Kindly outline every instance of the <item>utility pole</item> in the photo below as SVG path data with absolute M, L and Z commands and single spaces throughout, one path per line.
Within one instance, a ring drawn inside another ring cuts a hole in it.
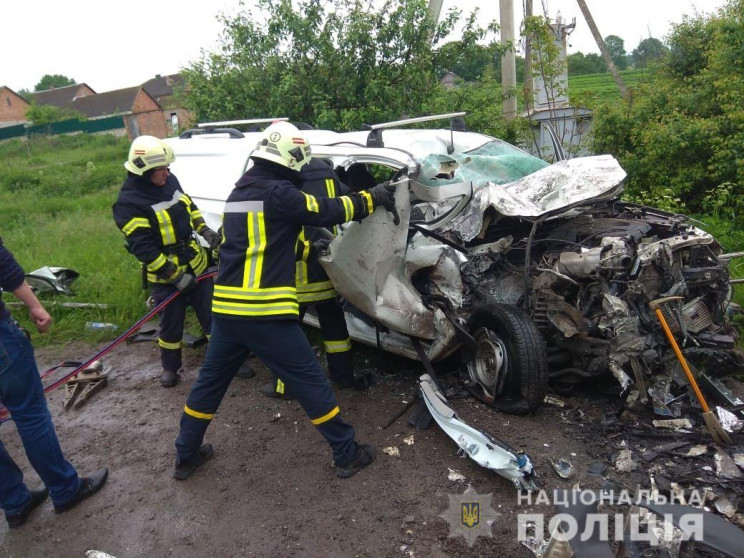
M 592 33 L 606 63 L 623 97 L 627 100 L 629 99 L 629 93 L 614 63 L 603 39 L 584 0 L 577 0 L 579 6 Z
M 500 0 L 500 25 L 501 31 L 500 36 L 502 45 L 509 43 L 509 48 L 502 57 L 501 63 L 502 83 L 502 92 L 504 96 L 502 111 L 504 118 L 508 121 L 512 120 L 516 117 L 517 111 L 517 99 L 514 92 L 516 85 L 516 64 L 514 43 L 515 39 L 513 5 L 513 0 Z
M 443 1 L 443 0 L 429 0 L 428 7 L 428 11 L 432 20 L 436 26 L 440 17 Z
M 524 80 L 525 109 L 528 115 L 533 107 L 533 94 L 534 96 L 532 69 L 531 50 L 531 39 L 528 33 L 525 36 L 525 48 L 524 71 L 523 82 Z M 524 19 L 532 17 L 533 13 L 532 4 L 532 0 L 525 0 L 524 9 Z

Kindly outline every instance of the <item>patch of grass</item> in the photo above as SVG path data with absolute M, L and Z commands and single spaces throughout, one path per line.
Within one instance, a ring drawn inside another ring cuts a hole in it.
M 29 174 L 36 178 L 22 188 L 9 187 L 7 180 L 0 180 L 0 204 L 3 208 L 3 221 L 0 231 L 6 245 L 28 273 L 43 266 L 72 268 L 81 275 L 72 285 L 76 296 L 54 295 L 39 295 L 55 321 L 48 336 L 34 335 L 35 344 L 57 344 L 76 339 L 98 340 L 113 337 L 114 333 L 96 334 L 85 331 L 85 321 L 98 321 L 116 323 L 122 331 L 146 312 L 145 301 L 147 294 L 141 287 L 139 264 L 125 249 L 123 236 L 113 222 L 111 208 L 125 175 L 122 163 L 126 158 L 129 145 L 128 139 L 111 136 L 76 135 L 33 139 L 27 143 L 12 141 L 0 144 L 0 176 Z M 83 309 L 61 307 L 62 302 L 84 302 L 109 305 L 107 309 Z M 35 331 L 28 321 L 26 309 L 13 307 L 13 315 L 31 332 Z M 6 294 L 4 300 L 12 303 L 15 298 Z
M 601 104 L 621 100 L 621 94 L 611 74 L 605 73 L 575 76 L 569 76 L 569 96 L 571 104 L 591 108 L 595 108 Z M 633 87 L 645 81 L 649 81 L 654 75 L 653 70 L 647 69 L 622 70 L 620 74 L 626 86 L 632 91 Z
M 695 216 L 700 222 L 698 226 L 715 237 L 718 242 L 723 246 L 725 252 L 733 252 L 744 251 L 744 231 L 738 225 L 737 221 L 717 215 L 709 215 Z M 744 258 L 733 258 L 729 265 L 729 270 L 732 278 L 744 278 Z M 733 301 L 740 305 L 744 308 L 744 284 L 734 286 L 733 297 Z

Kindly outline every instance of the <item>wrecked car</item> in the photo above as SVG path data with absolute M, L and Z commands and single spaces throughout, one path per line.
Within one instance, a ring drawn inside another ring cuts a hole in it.
M 645 394 L 658 372 L 667 371 L 676 361 L 648 305 L 657 298 L 681 296 L 681 302 L 663 307 L 670 326 L 686 347 L 692 347 L 706 357 L 728 362 L 737 337 L 730 320 L 737 307 L 731 301 L 728 260 L 719 242 L 684 216 L 621 201 L 625 172 L 610 154 L 577 158 L 549 164 L 501 140 L 466 130 L 460 113 L 443 115 L 451 119 L 449 129 L 416 129 L 409 127 L 441 116 L 374 125 L 363 131 L 344 133 L 310 129 L 305 131 L 314 155 L 332 163 L 340 177 L 351 189 L 363 189 L 388 179 L 396 185 L 396 205 L 401 220 L 396 226 L 390 213 L 380 210 L 360 223 L 346 224 L 320 260 L 343 300 L 351 339 L 407 357 L 434 362 L 449 360 L 457 364 L 466 385 L 478 398 L 506 412 L 527 413 L 538 409 L 547 393 L 548 383 L 564 391 L 587 379 L 612 379 L 619 393 L 627 393 L 634 384 Z M 222 206 L 235 181 L 249 165 L 248 158 L 259 137 L 258 128 L 244 133 L 233 127 L 244 123 L 256 127 L 256 120 L 206 124 L 169 140 L 178 158 L 171 168 L 198 205 L 211 227 L 218 228 Z M 304 321 L 317 327 L 318 321 L 310 311 Z

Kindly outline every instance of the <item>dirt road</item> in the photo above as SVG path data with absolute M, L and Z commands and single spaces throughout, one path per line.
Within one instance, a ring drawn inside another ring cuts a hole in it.
M 158 358 L 155 344 L 140 343 L 118 348 L 104 364 L 111 366 L 108 385 L 79 410 L 62 411 L 63 389 L 50 393 L 49 403 L 66 456 L 83 474 L 104 466 L 110 469 L 109 481 L 101 492 L 66 514 L 56 516 L 48 500 L 23 528 L 9 532 L 5 523 L 0 524 L 0 557 L 81 557 L 92 548 L 120 557 L 348 556 L 371 557 L 533 556 L 517 539 L 519 513 L 554 512 L 545 506 L 518 504 L 516 490 L 503 478 L 456 454 L 456 444 L 435 425 L 419 432 L 406 423 L 405 417 L 386 429 L 381 428 L 411 397 L 420 368 L 411 363 L 409 371 L 377 375 L 377 384 L 367 391 L 341 390 L 337 394 L 343 415 L 355 426 L 359 440 L 399 449 L 399 458 L 381 453 L 373 465 L 348 481 L 335 477 L 329 449 L 295 401 L 278 401 L 262 396 L 259 389 L 269 372 L 256 362 L 257 377 L 247 380 L 235 379 L 206 437 L 215 446 L 215 457 L 185 483 L 171 479 L 179 417 L 205 349 L 185 349 L 186 371 L 178 387 L 164 390 L 158 385 Z M 451 401 L 464 421 L 525 450 L 532 458 L 545 488 L 599 488 L 610 477 L 622 486 L 648 488 L 648 461 L 629 473 L 619 473 L 609 465 L 623 443 L 623 435 L 608 436 L 602 425 L 608 403 L 601 396 L 564 398 L 567 407 L 546 406 L 534 417 L 514 417 L 496 413 L 471 398 Z M 480 536 L 471 547 L 462 536 L 450 537 L 450 525 L 441 517 L 450 507 L 450 496 L 462 495 L 469 482 L 477 494 L 492 494 L 492 536 Z M 0 427 L 3 443 L 25 472 L 30 488 L 41 483 L 27 462 L 12 421 Z M 74 346 L 37 353 L 41 369 L 65 359 L 85 359 L 95 352 L 90 347 Z M 570 479 L 559 478 L 548 460 L 568 459 L 576 470 Z M 609 464 L 604 478 L 586 475 L 591 463 Z M 466 482 L 449 481 L 450 470 L 460 471 Z M 712 450 L 698 459 L 712 462 Z M 402 442 L 413 433 L 413 446 Z

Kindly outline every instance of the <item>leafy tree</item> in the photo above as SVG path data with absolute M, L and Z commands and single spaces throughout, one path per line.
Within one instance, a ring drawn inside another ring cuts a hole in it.
M 476 27 L 474 16 L 466 20 L 465 31 L 459 43 L 439 48 L 448 39 L 461 13 L 453 9 L 437 24 L 430 19 L 426 0 L 388 0 L 379 7 L 356 0 L 257 0 L 256 6 L 231 18 L 223 16 L 224 30 L 219 51 L 205 54 L 184 71 L 189 84 L 188 103 L 199 119 L 218 120 L 233 118 L 284 116 L 322 128 L 342 130 L 359 129 L 364 124 L 421 115 L 427 107 L 436 106 L 441 90 L 438 79 L 448 69 L 457 68 L 470 77 L 483 76 L 489 69 L 488 58 L 497 51 L 492 26 L 484 30 Z M 493 91 L 491 102 L 497 103 L 498 92 Z M 459 109 L 449 105 L 447 112 Z M 467 60 L 471 53 L 477 61 Z
M 439 76 L 443 75 L 447 72 L 453 72 L 468 82 L 475 81 L 481 78 L 488 69 L 495 69 L 500 72 L 500 62 L 505 50 L 498 42 L 492 41 L 484 46 L 483 42 L 489 35 L 499 29 L 495 21 L 485 29 L 477 26 L 476 21 L 478 14 L 477 9 L 466 18 L 461 39 L 444 43 L 436 54 Z
M 50 105 L 40 105 L 34 103 L 27 109 L 25 114 L 27 119 L 34 125 L 48 124 L 75 118 L 83 120 L 84 116 L 77 112 L 71 109 L 58 107 Z
M 653 199 L 662 197 L 667 189 L 684 201 L 691 211 L 703 211 L 710 201 L 711 192 L 720 191 L 723 184 L 733 197 L 741 198 L 744 192 L 744 107 L 740 101 L 744 86 L 744 0 L 728 0 L 725 6 L 712 15 L 697 15 L 674 27 L 669 37 L 670 53 L 668 62 L 662 65 L 647 85 L 640 85 L 631 103 L 614 103 L 595 112 L 594 128 L 597 151 L 614 153 L 628 173 L 628 195 L 637 198 L 643 194 Z
M 69 78 L 60 74 L 45 74 L 36 85 L 34 91 L 37 92 L 76 84 L 76 82 L 73 78 Z
M 707 49 L 700 48 L 711 40 L 713 30 L 705 18 L 697 17 L 693 18 L 685 17 L 681 24 L 677 25 L 668 40 L 670 48 L 670 55 L 668 61 L 668 68 L 671 74 L 678 77 L 690 77 L 702 71 L 707 62 Z
M 603 73 L 608 71 L 607 66 L 601 56 L 601 55 L 594 53 L 585 54 L 581 52 L 571 54 L 567 56 L 568 72 L 569 76 Z
M 666 57 L 670 49 L 659 40 L 655 38 L 646 38 L 641 41 L 633 51 L 631 56 L 635 68 L 645 68 L 650 63 L 655 63 L 659 62 Z
M 604 40 L 613 62 L 619 70 L 626 69 L 628 65 L 627 54 L 625 48 L 623 39 L 615 35 L 608 35 Z

